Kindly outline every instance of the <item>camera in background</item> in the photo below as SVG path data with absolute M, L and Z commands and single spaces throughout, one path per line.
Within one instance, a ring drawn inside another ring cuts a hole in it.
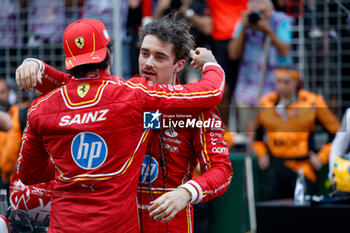
M 248 20 L 251 25 L 256 25 L 261 18 L 261 16 L 263 13 L 263 11 L 259 10 L 252 10 L 252 11 L 248 16 Z

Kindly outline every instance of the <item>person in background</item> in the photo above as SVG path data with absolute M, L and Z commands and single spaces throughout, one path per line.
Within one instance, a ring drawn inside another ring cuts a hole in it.
M 21 130 L 19 122 L 19 106 L 16 104 L 10 105 L 9 101 L 10 89 L 8 84 L 5 78 L 0 78 L 0 102 L 3 107 L 11 117 L 11 125 L 12 125 L 11 129 L 5 132 L 6 131 L 0 131 L 0 159 L 1 181 L 1 187 L 8 189 L 9 185 L 10 177 L 14 169 L 14 163 L 9 164 L 6 162 L 8 157 L 13 157 L 15 162 L 17 158 L 21 143 Z
M 28 99 L 26 101 L 11 106 L 9 113 L 10 113 L 13 127 L 8 133 L 6 137 L 6 142 L 3 149 L 1 153 L 0 165 L 1 169 L 1 178 L 6 184 L 10 183 L 11 177 L 15 171 L 16 167 L 16 162 L 18 158 L 18 154 L 21 144 L 21 140 L 23 131 L 26 125 L 28 108 L 30 103 Z
M 285 13 L 281 12 L 275 11 L 273 6 L 270 0 L 250 0 L 248 4 L 248 8 L 247 12 L 243 12 L 240 24 L 236 29 L 233 37 L 228 46 L 228 52 L 231 59 L 241 59 L 236 87 L 234 92 L 237 108 L 238 106 L 238 131 L 241 133 L 246 133 L 254 112 L 254 108 L 258 101 L 259 79 L 262 69 L 261 65 L 265 38 L 268 36 L 271 38 L 271 45 L 268 50 L 268 58 L 265 76 L 263 86 L 263 95 L 275 90 L 275 80 L 273 70 L 277 67 L 289 62 L 287 56 L 290 50 L 291 36 L 291 23 L 290 19 Z
M 4 108 L 0 105 L 0 131 L 8 131 L 12 128 L 12 124 L 11 117 Z
M 178 11 L 179 15 L 189 22 L 192 25 L 190 29 L 190 33 L 194 36 L 196 47 L 203 47 L 211 49 L 211 45 L 212 41 L 210 36 L 212 29 L 212 20 L 209 7 L 205 0 L 194 0 L 196 1 L 188 0 L 183 0 L 181 5 Z M 180 82 L 185 83 L 190 83 L 197 82 L 201 75 L 200 71 L 195 69 L 188 63 L 187 63 L 184 69 L 179 77 L 180 78 Z
M 238 24 L 239 20 L 241 16 L 241 12 L 247 8 L 247 4 L 248 0 L 219 0 L 221 1 L 213 0 L 207 0 L 208 5 L 209 5 L 213 23 L 211 35 L 213 41 L 212 45 L 213 53 L 217 58 L 219 63 L 223 68 L 225 72 L 226 78 L 226 84 L 223 98 L 221 102 L 218 106 L 223 122 L 227 127 L 229 123 L 229 118 L 232 95 L 236 85 L 237 75 L 238 61 L 234 61 L 228 57 L 228 43 L 230 42 L 233 33 Z M 234 145 L 234 139 L 227 134 L 227 138 L 226 140 L 230 145 Z
M 315 190 L 315 183 L 317 178 L 315 172 L 327 164 L 332 140 L 339 127 L 339 122 L 333 112 L 329 109 L 322 96 L 313 93 L 300 88 L 300 79 L 298 71 L 288 68 L 279 68 L 274 70 L 275 81 L 277 90 L 264 95 L 259 101 L 259 105 L 256 135 L 253 144 L 253 148 L 258 158 L 259 167 L 263 170 L 268 170 L 266 195 L 268 199 L 292 198 L 294 194 L 294 189 L 298 171 L 302 169 L 304 173 L 308 192 L 312 194 Z M 329 133 L 329 141 L 317 152 L 313 142 L 313 137 L 316 126 L 316 122 L 320 122 Z

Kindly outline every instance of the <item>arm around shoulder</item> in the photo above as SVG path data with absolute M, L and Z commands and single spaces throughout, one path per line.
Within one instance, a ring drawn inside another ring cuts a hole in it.
M 152 110 L 172 108 L 182 109 L 185 112 L 195 112 L 197 113 L 204 110 L 208 110 L 216 106 L 221 101 L 225 83 L 225 75 L 223 70 L 217 63 L 215 58 L 210 51 L 204 48 L 198 48 L 190 53 L 193 59 L 192 64 L 197 68 L 201 68 L 203 71 L 203 75 L 199 82 L 183 85 L 161 85 L 150 82 L 143 78 L 133 78 L 124 84 L 125 85 L 133 89 L 139 89 L 136 93 L 141 104 L 145 108 Z

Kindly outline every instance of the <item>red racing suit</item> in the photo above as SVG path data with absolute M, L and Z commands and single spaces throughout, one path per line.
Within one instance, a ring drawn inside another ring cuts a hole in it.
M 193 210 L 192 203 L 206 202 L 217 196 L 222 195 L 227 189 L 230 183 L 232 174 L 232 169 L 231 164 L 228 158 L 228 148 L 223 139 L 224 130 L 222 128 L 222 123 L 219 116 L 218 110 L 216 108 L 210 111 L 202 113 L 192 118 L 204 122 L 208 119 L 212 123 L 219 123 L 218 127 L 211 126 L 207 127 L 203 126 L 199 128 L 194 127 L 190 128 L 172 128 L 161 130 L 162 144 L 159 139 L 159 131 L 153 132 L 150 136 L 150 141 L 142 167 L 138 191 L 138 198 L 139 214 L 141 226 L 141 232 L 165 232 L 167 227 L 170 232 L 193 232 Z M 174 190 L 181 185 L 189 190 L 192 194 L 191 204 L 187 205 L 185 209 L 181 211 L 166 225 L 159 221 L 155 222 L 150 218 L 148 209 L 151 195 L 149 191 L 149 177 L 154 176 L 151 183 L 152 194 L 152 198 L 155 199 L 165 192 Z M 39 86 L 40 90 L 47 92 L 47 87 L 52 88 L 54 87 L 49 85 L 59 86 L 61 82 L 67 82 L 71 79 L 63 73 L 56 71 L 52 67 L 43 64 L 45 68 L 44 75 L 44 82 L 50 81 L 44 86 Z M 192 179 L 192 173 L 198 161 L 200 165 L 202 176 Z M 161 147 L 163 146 L 163 160 L 162 162 Z
M 133 78 L 126 82 L 120 78 L 110 76 L 107 72 L 103 71 L 92 73 L 81 79 L 76 79 L 36 99 L 28 111 L 28 119 L 27 126 L 24 132 L 18 164 L 18 172 L 23 183 L 28 185 L 47 181 L 55 178 L 55 183 L 51 211 L 49 232 L 139 232 L 136 200 L 137 196 L 137 184 L 149 136 L 149 129 L 143 129 L 143 108 L 152 109 L 161 111 L 170 108 L 193 108 L 187 111 L 210 109 L 215 106 L 221 100 L 224 84 L 224 74 L 221 68 L 214 64 L 207 63 L 203 70 L 203 77 L 197 84 L 179 85 L 160 85 L 149 82 L 142 78 Z M 191 110 L 197 105 L 198 109 Z M 61 73 L 62 80 L 65 75 Z
M 138 203 L 141 226 L 141 232 L 146 233 L 160 233 L 173 232 L 178 233 L 193 232 L 193 210 L 192 203 L 206 202 L 217 196 L 222 195 L 227 189 L 231 181 L 232 171 L 231 163 L 228 157 L 229 152 L 228 147 L 223 138 L 224 132 L 217 108 L 214 110 L 203 112 L 196 116 L 184 118 L 184 121 L 194 119 L 204 122 L 208 121 L 212 124 L 204 125 L 200 128 L 194 127 L 185 128 L 175 127 L 162 128 L 159 132 L 154 132 L 151 136 L 150 141 L 142 167 L 138 188 Z M 163 223 L 159 220 L 155 222 L 149 215 L 150 201 L 156 199 L 164 193 L 174 190 L 179 186 L 185 188 L 191 192 L 192 198 L 189 204 L 172 219 L 167 223 Z M 202 175 L 192 179 L 197 163 L 199 163 Z M 182 120 L 176 117 L 171 117 L 172 121 L 176 120 Z M 219 123 L 214 126 L 213 122 Z M 159 138 L 159 133 L 161 136 L 161 141 Z

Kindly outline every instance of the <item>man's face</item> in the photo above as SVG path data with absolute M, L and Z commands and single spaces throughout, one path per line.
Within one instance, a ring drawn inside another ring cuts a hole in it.
M 272 8 L 268 2 L 269 1 L 265 1 L 261 2 L 252 2 L 249 8 L 250 8 L 250 11 L 255 10 L 259 10 L 263 12 L 263 13 L 266 17 L 268 20 L 271 16 L 272 12 Z
M 276 75 L 275 80 L 276 88 L 278 93 L 283 96 L 289 96 L 294 93 L 297 88 L 298 80 L 292 77 L 290 77 L 286 74 L 278 74 L 280 75 Z
M 0 79 L 0 102 L 2 106 L 7 107 L 8 105 L 9 89 L 5 79 Z
M 142 42 L 140 50 L 139 59 L 139 69 L 140 75 L 144 77 L 149 81 L 161 84 L 175 84 L 176 74 L 181 71 L 185 63 L 184 59 L 175 62 L 176 58 L 173 49 L 173 44 L 168 43 L 160 40 L 155 36 L 150 34 L 145 36 Z

